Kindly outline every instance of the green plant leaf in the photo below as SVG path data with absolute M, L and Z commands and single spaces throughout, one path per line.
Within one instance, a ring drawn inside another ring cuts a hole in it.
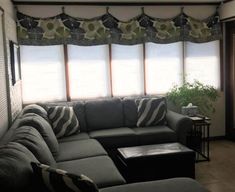
M 215 112 L 214 103 L 218 98 L 219 96 L 218 91 L 214 87 L 209 85 L 205 85 L 198 81 L 195 81 L 192 83 L 185 82 L 183 85 L 179 86 L 174 86 L 167 94 L 167 99 L 180 108 L 187 105 L 191 103 L 194 105 L 198 106 L 199 111 L 202 115 L 206 115 L 210 116 L 211 114 Z

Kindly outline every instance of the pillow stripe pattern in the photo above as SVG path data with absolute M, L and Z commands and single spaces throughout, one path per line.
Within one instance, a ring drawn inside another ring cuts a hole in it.
M 62 137 L 71 135 L 79 131 L 79 123 L 72 107 L 62 106 L 57 106 L 53 107 L 50 107 L 48 110 L 48 116 L 51 122 L 53 130 L 57 138 L 61 138 Z
M 138 116 L 137 125 L 138 127 L 145 126 L 149 126 L 163 124 L 165 121 L 166 111 L 167 111 L 166 107 L 166 103 L 164 98 L 144 98 L 139 101 L 139 102 L 137 110 L 138 110 Z
M 84 175 L 77 175 L 69 173 L 66 171 L 60 169 L 56 169 L 44 164 L 42 164 L 33 162 L 31 163 L 34 173 L 35 177 L 38 181 L 36 182 L 41 189 L 39 189 L 43 191 L 56 192 L 87 192 L 98 192 L 98 189 L 95 183 L 89 178 Z

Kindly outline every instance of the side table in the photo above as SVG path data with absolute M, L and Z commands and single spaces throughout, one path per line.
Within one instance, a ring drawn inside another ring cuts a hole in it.
M 199 116 L 194 116 L 188 117 L 192 119 L 193 123 L 193 127 L 187 138 L 187 146 L 192 149 L 196 152 L 196 162 L 205 161 L 210 161 L 209 151 L 210 147 L 209 143 L 210 131 L 210 118 L 204 116 L 198 115 Z

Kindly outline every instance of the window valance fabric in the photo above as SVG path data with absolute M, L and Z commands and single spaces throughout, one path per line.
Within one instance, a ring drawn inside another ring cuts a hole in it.
M 17 12 L 17 21 L 18 43 L 24 45 L 47 45 L 70 44 L 86 46 L 94 45 L 109 44 L 113 43 L 115 44 L 130 45 L 148 42 L 159 43 L 171 43 L 179 41 L 189 41 L 197 43 L 202 43 L 220 39 L 222 36 L 219 15 L 217 12 L 211 16 L 204 20 L 199 20 L 189 16 L 182 12 L 174 18 L 167 19 L 153 18 L 144 13 L 127 21 L 120 21 L 109 13 L 103 15 L 95 18 L 89 19 L 75 18 L 64 13 L 48 18 L 37 18 L 26 15 L 20 12 Z

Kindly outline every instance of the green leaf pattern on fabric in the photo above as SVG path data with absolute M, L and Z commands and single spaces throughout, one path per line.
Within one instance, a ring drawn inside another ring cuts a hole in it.
M 44 45 L 67 44 L 83 45 L 85 46 L 107 44 L 114 43 L 130 45 L 148 42 L 161 43 L 171 43 L 179 41 L 189 41 L 199 43 L 207 42 L 220 39 L 222 37 L 219 16 L 217 12 L 210 17 L 204 20 L 198 20 L 186 15 L 187 14 L 182 13 L 171 19 L 162 19 L 150 17 L 144 13 L 127 21 L 120 21 L 109 13 L 102 15 L 102 16 L 90 19 L 84 19 L 72 17 L 64 13 L 50 18 L 36 18 L 17 12 L 17 30 L 19 43 L 23 45 Z
M 155 20 L 153 25 L 156 30 L 157 30 L 156 37 L 157 38 L 161 39 L 165 39 L 177 37 L 180 37 L 180 27 L 175 26 L 175 23 L 171 20 Z
M 189 17 L 188 19 L 188 23 L 189 23 L 191 30 L 190 28 L 189 35 L 195 38 L 203 38 L 209 36 L 211 36 L 210 30 L 207 25 L 203 22 L 201 22 L 192 18 Z

